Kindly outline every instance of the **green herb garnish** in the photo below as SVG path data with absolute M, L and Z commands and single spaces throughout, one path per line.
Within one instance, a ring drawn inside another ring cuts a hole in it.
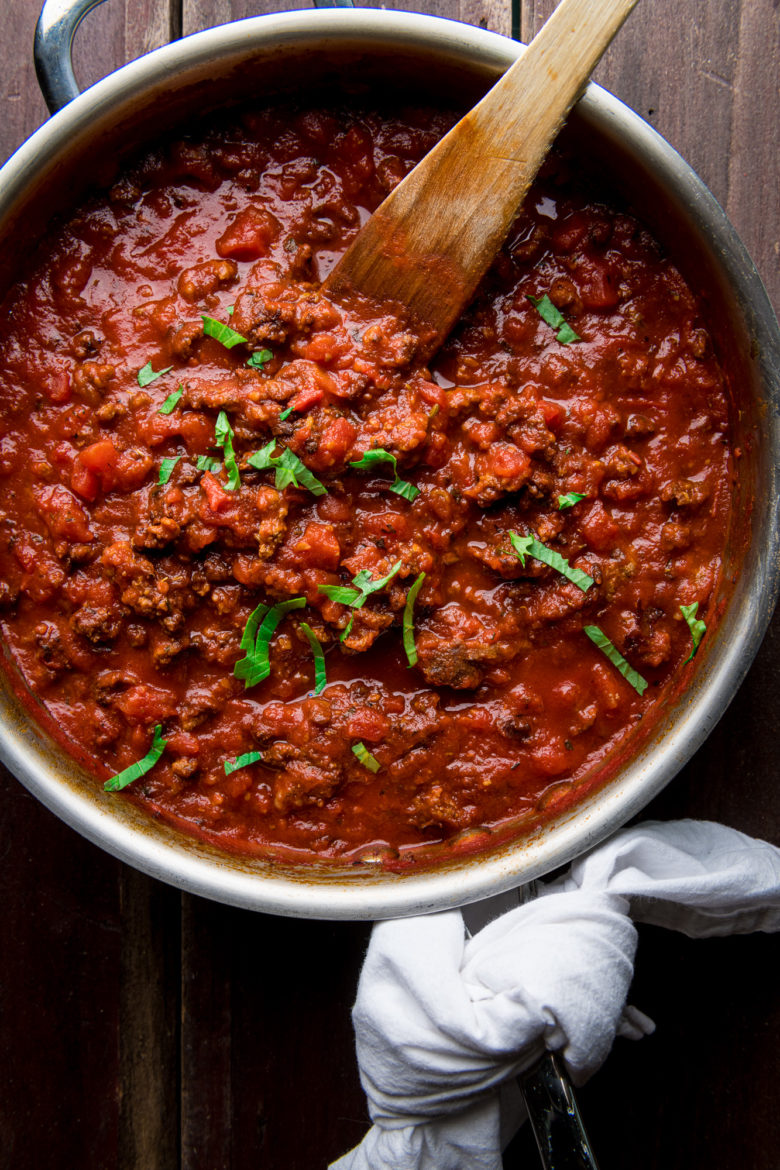
M 250 751 L 239 756 L 233 760 L 228 760 L 224 761 L 224 771 L 227 776 L 240 769 L 262 760 L 262 753 L 258 751 Z
M 169 415 L 175 408 L 183 395 L 184 389 L 182 384 L 177 389 L 168 396 L 165 401 L 158 410 L 158 413 L 162 415 Z
M 104 790 L 112 792 L 121 790 L 140 777 L 150 771 L 162 754 L 168 742 L 161 738 L 161 725 L 157 724 L 154 729 L 152 745 L 147 753 L 142 759 L 131 765 L 104 783 Z
M 693 642 L 693 647 L 690 654 L 683 664 L 684 665 L 691 661 L 697 652 L 700 643 L 707 629 L 705 621 L 696 618 L 699 603 L 697 602 L 688 605 L 680 605 L 679 608 L 689 628 Z
M 381 767 L 380 763 L 365 746 L 361 740 L 350 748 L 360 762 L 362 764 L 373 773 L 377 773 Z
M 230 349 L 239 344 L 247 343 L 247 338 L 228 326 L 207 315 L 202 315 L 204 334 L 216 340 L 226 348 Z
M 414 638 L 413 619 L 413 610 L 417 595 L 425 578 L 425 572 L 421 572 L 412 585 L 408 592 L 403 614 L 402 633 L 403 644 L 409 665 L 413 666 L 417 663 L 418 657 Z
M 571 567 L 568 561 L 557 552 L 548 548 L 531 535 L 520 537 L 515 533 L 511 531 L 510 539 L 514 549 L 523 566 L 525 565 L 525 558 L 528 554 L 551 567 L 585 592 L 594 584 L 593 579 L 582 571 Z
M 197 457 L 196 464 L 196 469 L 203 471 L 217 472 L 221 469 L 222 465 L 221 461 L 213 457 L 205 455 L 201 455 Z
M 607 636 L 596 626 L 586 626 L 583 631 L 591 640 L 606 656 L 637 692 L 641 697 L 649 684 L 644 678 L 630 666 Z
M 277 442 L 273 438 L 265 447 L 249 456 L 247 462 L 256 469 L 261 470 L 273 469 L 275 473 L 275 485 L 277 490 L 281 491 L 289 485 L 307 489 L 316 496 L 327 495 L 327 489 L 308 469 L 302 461 L 288 448 L 284 448 L 279 456 L 272 455 Z
M 360 570 L 353 579 L 353 587 L 318 585 L 318 591 L 323 593 L 330 599 L 349 606 L 356 610 L 361 608 L 369 596 L 386 586 L 399 570 L 402 563 L 400 559 L 385 577 L 373 581 L 368 570 Z M 342 642 L 348 637 L 352 627 L 354 619 L 354 614 L 340 638 Z
M 254 370 L 262 371 L 267 363 L 272 359 L 273 355 L 269 349 L 263 349 L 254 351 L 246 361 L 246 366 Z
M 556 337 L 559 343 L 566 345 L 581 339 L 566 321 L 561 313 L 549 298 L 548 294 L 544 294 L 540 299 L 529 295 L 527 299 L 531 302 L 544 321 L 552 328 L 557 330 Z
M 411 483 L 400 478 L 398 474 L 396 456 L 382 448 L 375 448 L 366 452 L 359 461 L 353 461 L 348 465 L 357 469 L 369 469 L 378 464 L 387 463 L 391 465 L 394 478 L 389 486 L 390 490 L 410 501 L 414 500 L 420 493 L 420 489 Z
M 293 406 L 289 406 L 282 411 L 281 411 L 278 417 L 281 422 L 287 419 L 293 411 Z
M 232 440 L 234 433 L 225 410 L 220 410 L 215 427 L 215 444 L 223 449 L 225 468 L 227 472 L 227 489 L 236 490 L 240 485 L 240 478 L 239 471 L 235 456 Z
M 582 500 L 588 498 L 584 493 L 570 492 L 558 496 L 558 507 L 560 511 L 571 507 Z
M 252 611 L 241 641 L 241 647 L 247 651 L 246 656 L 235 664 L 233 672 L 235 677 L 243 679 L 247 690 L 270 675 L 269 647 L 271 639 L 279 623 L 288 612 L 304 607 L 307 599 L 300 596 L 278 604 L 267 610 L 259 623 L 255 616 L 259 610 Z M 249 626 L 254 621 L 252 629 L 248 636 Z
M 258 627 L 270 607 L 261 603 L 253 610 L 248 619 L 240 641 L 240 649 L 247 651 L 253 649 L 256 640 Z
M 179 455 L 175 456 L 163 458 L 160 465 L 158 480 L 158 486 L 166 484 L 169 480 L 176 465 L 182 456 Z
M 325 687 L 327 682 L 325 660 L 321 643 L 308 623 L 302 621 L 299 626 L 303 631 L 309 643 L 314 657 L 315 671 L 315 683 L 314 694 L 318 696 Z
M 151 359 L 137 372 L 137 380 L 139 387 L 144 388 L 159 378 L 171 371 L 173 367 L 167 367 L 157 372 L 153 371 Z

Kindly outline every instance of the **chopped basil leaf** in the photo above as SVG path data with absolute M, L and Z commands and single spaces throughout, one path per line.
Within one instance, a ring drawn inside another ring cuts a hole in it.
M 368 451 L 357 461 L 351 461 L 349 465 L 354 468 L 361 469 L 372 468 L 375 464 L 390 463 L 394 474 L 397 475 L 397 463 L 396 456 L 382 448 L 376 448 Z
M 245 363 L 247 367 L 262 371 L 267 363 L 272 359 L 273 355 L 270 350 L 265 348 L 253 352 Z
M 201 455 L 197 457 L 196 466 L 197 469 L 203 471 L 218 472 L 222 466 L 221 461 L 213 457 L 205 455 Z
M 247 462 L 257 470 L 273 469 L 275 473 L 275 485 L 277 490 L 281 491 L 289 485 L 307 489 L 316 496 L 327 495 L 327 489 L 308 469 L 298 457 L 288 448 L 284 448 L 279 456 L 272 455 L 277 441 L 272 439 L 265 447 L 249 456 Z
M 353 579 L 353 584 L 365 595 L 364 598 L 373 593 L 385 587 L 400 569 L 402 563 L 400 559 L 385 576 L 377 580 L 373 580 L 370 574 L 369 570 L 360 570 Z
M 552 302 L 546 292 L 540 299 L 529 295 L 527 299 L 531 302 L 546 324 L 557 330 L 556 339 L 562 344 L 566 345 L 581 339 L 566 321 L 562 314 Z
M 420 493 L 420 489 L 410 482 L 397 477 L 396 479 L 390 486 L 390 490 L 411 502 L 415 500 Z
M 227 482 L 226 487 L 230 490 L 236 490 L 240 485 L 240 477 L 233 446 L 232 439 L 234 433 L 225 410 L 220 410 L 215 427 L 215 444 L 223 449 L 225 468 L 227 472 Z
M 421 572 L 412 585 L 408 592 L 403 614 L 402 634 L 403 644 L 409 665 L 413 666 L 417 663 L 418 657 L 414 639 L 413 616 L 413 610 L 417 595 L 425 578 L 425 572 Z
M 324 594 L 330 599 L 346 605 L 352 605 L 354 601 L 360 597 L 360 592 L 350 587 L 340 586 L 318 585 L 318 591 Z
M 403 563 L 399 560 L 385 577 L 373 581 L 368 570 L 360 570 L 353 579 L 354 588 L 339 586 L 318 585 L 318 591 L 323 593 L 331 599 L 350 606 L 355 609 L 360 609 L 371 594 L 383 588 L 395 575 Z M 354 621 L 354 615 L 339 639 L 343 642 L 349 635 Z
M 272 455 L 276 445 L 276 440 L 272 439 L 266 446 L 249 456 L 247 462 L 253 467 L 258 470 L 274 469 L 276 456 Z
M 683 664 L 684 665 L 691 661 L 696 653 L 707 628 L 704 621 L 696 618 L 699 603 L 696 602 L 689 605 L 680 605 L 680 610 L 689 628 L 693 642 L 693 647 L 690 654 Z
M 581 340 L 580 336 L 575 332 L 568 322 L 564 322 L 556 334 L 556 340 L 563 345 L 567 345 Z
M 411 483 L 400 478 L 398 474 L 396 456 L 382 448 L 375 448 L 366 452 L 359 461 L 353 461 L 348 465 L 357 469 L 368 469 L 377 464 L 386 463 L 391 464 L 394 480 L 390 486 L 390 490 L 410 501 L 414 500 L 420 493 L 420 489 Z
M 246 656 L 235 664 L 233 673 L 235 677 L 243 679 L 247 690 L 270 675 L 269 647 L 271 639 L 279 623 L 288 612 L 304 607 L 307 601 L 303 596 L 276 604 L 265 613 L 257 631 L 253 645 L 248 646 Z
M 239 756 L 233 760 L 224 760 L 224 771 L 227 776 L 235 771 L 262 760 L 262 753 L 258 751 L 250 751 Z
M 157 372 L 153 372 L 151 359 L 137 372 L 137 380 L 139 387 L 144 388 L 159 378 L 173 369 L 172 365 Z
M 314 657 L 315 669 L 315 683 L 314 694 L 318 696 L 325 687 L 327 682 L 325 660 L 321 643 L 307 622 L 301 622 L 300 627 L 303 631 L 309 643 Z
M 647 681 L 629 665 L 614 645 L 598 626 L 586 626 L 583 631 L 591 640 L 606 656 L 637 692 L 641 697 L 648 686 Z
M 307 489 L 316 496 L 322 496 L 327 494 L 327 489 L 309 470 L 305 465 L 289 448 L 285 448 L 276 463 L 276 478 L 275 485 L 278 490 L 282 490 L 289 484 Z
M 528 554 L 551 567 L 585 592 L 594 584 L 593 579 L 582 571 L 571 567 L 568 561 L 557 552 L 548 548 L 531 535 L 520 537 L 515 533 L 511 531 L 510 539 L 514 549 L 523 566 L 525 565 L 525 558 Z
M 558 507 L 560 511 L 573 506 L 582 500 L 588 498 L 584 493 L 570 492 L 559 496 L 558 497 Z
M 157 724 L 154 729 L 152 745 L 146 755 L 141 759 L 114 776 L 104 783 L 104 790 L 112 792 L 121 790 L 138 778 L 150 771 L 162 754 L 168 742 L 161 738 L 161 725 Z
M 226 309 L 228 315 L 232 316 L 234 313 L 235 306 L 231 304 L 227 307 L 227 311 Z
M 246 338 L 228 326 L 207 315 L 202 315 L 203 326 L 205 335 L 211 337 L 228 349 L 230 349 L 239 344 L 248 342 Z
M 244 650 L 249 650 L 253 648 L 255 643 L 258 627 L 270 607 L 261 603 L 253 610 L 248 619 L 240 642 L 240 648 Z
M 158 410 L 158 413 L 162 415 L 169 415 L 175 409 L 183 394 L 184 388 L 181 384 L 177 389 L 168 396 L 165 401 Z
M 278 417 L 281 422 L 287 419 L 293 411 L 293 406 L 289 406 L 282 411 L 281 411 Z
M 168 482 L 176 465 L 182 456 L 178 455 L 177 456 L 167 457 L 162 459 L 159 471 L 158 485 L 163 485 Z
M 352 746 L 351 750 L 362 764 L 373 773 L 377 773 L 381 767 L 379 762 L 360 740 Z

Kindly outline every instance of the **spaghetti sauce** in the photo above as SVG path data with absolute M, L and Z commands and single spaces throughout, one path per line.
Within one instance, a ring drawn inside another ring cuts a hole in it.
M 270 108 L 245 112 L 150 152 L 52 233 L 5 304 L 0 336 L 0 596 L 3 635 L 30 702 L 68 751 L 90 762 L 98 784 L 120 775 L 112 800 L 136 799 L 154 814 L 233 851 L 405 867 L 439 844 L 538 821 L 585 790 L 606 758 L 678 681 L 714 609 L 732 488 L 727 393 L 695 298 L 643 226 L 581 181 L 576 158 L 553 152 L 469 312 L 430 365 L 420 364 L 415 333 L 399 316 L 363 303 L 331 304 L 319 284 L 373 209 L 451 124 L 450 115 L 415 108 L 401 112 Z

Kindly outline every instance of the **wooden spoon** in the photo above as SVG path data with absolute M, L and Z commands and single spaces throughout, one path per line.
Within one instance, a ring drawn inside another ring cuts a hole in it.
M 497 253 L 548 150 L 597 63 L 638 0 L 563 0 L 519 59 L 470 112 L 464 116 L 378 207 L 324 283 L 325 292 L 338 302 L 357 292 L 379 302 L 399 302 L 408 310 L 421 338 L 421 357 L 431 356 L 448 334 Z

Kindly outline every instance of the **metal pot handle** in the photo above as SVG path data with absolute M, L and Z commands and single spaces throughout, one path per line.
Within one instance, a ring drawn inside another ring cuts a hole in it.
M 34 41 L 34 60 L 39 85 L 50 113 L 54 114 L 79 95 L 80 91 L 74 74 L 72 62 L 72 44 L 77 29 L 84 17 L 105 0 L 46 0 L 41 11 L 36 27 Z M 320 8 L 339 7 L 353 8 L 352 0 L 314 0 L 315 6 Z
M 570 1081 L 562 1060 L 549 1051 L 531 1070 L 519 1076 L 518 1080 L 527 1109 L 544 1170 L 598 1170 L 596 1160 L 589 1143 Z
M 84 17 L 104 0 L 46 0 L 36 26 L 34 41 L 34 59 L 38 82 L 50 113 L 54 114 L 76 97 L 80 92 L 74 75 L 71 56 L 72 44 L 76 30 Z

